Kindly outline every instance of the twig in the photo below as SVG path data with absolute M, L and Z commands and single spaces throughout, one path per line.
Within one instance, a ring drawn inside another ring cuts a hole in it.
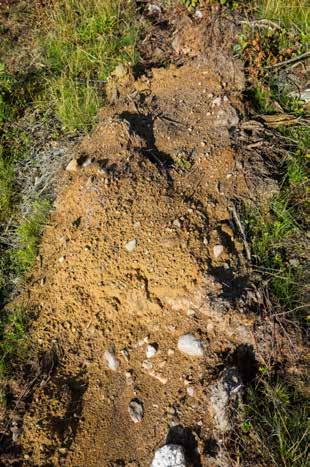
M 308 58 L 310 58 L 310 52 L 306 52 L 297 57 L 293 57 L 287 60 L 280 62 L 276 63 L 276 64 L 265 67 L 267 69 L 285 66 L 286 65 L 304 60 Z
M 251 261 L 251 253 L 249 245 L 246 238 L 245 232 L 237 213 L 236 209 L 234 205 L 233 204 L 230 208 L 230 212 L 231 211 L 235 222 L 239 230 L 242 237 L 246 253 L 246 255 L 248 260 Z
M 261 28 L 266 27 L 275 29 L 282 30 L 281 26 L 274 22 L 270 20 L 264 19 L 256 21 L 241 21 L 241 24 L 246 24 L 252 26 L 263 27 Z

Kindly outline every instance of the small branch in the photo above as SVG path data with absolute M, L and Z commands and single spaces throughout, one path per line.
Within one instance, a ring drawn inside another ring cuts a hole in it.
M 245 249 L 247 258 L 250 262 L 251 260 L 251 253 L 249 245 L 246 238 L 245 232 L 237 213 L 236 209 L 234 205 L 233 204 L 230 208 L 230 210 L 233 216 L 235 222 L 241 234 Z
M 273 29 L 282 30 L 281 26 L 274 22 L 266 19 L 261 19 L 263 20 L 253 21 L 241 21 L 241 24 L 247 24 L 247 25 L 256 27 L 261 28 L 269 28 Z
M 310 52 L 306 52 L 300 55 L 301 56 L 291 58 L 285 61 L 279 62 L 273 65 L 271 65 L 264 68 L 268 69 L 275 68 L 284 66 L 304 60 L 308 58 L 310 58 Z

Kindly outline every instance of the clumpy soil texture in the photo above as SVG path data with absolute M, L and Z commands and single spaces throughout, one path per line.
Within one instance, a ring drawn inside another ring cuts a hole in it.
M 149 466 L 156 449 L 167 442 L 182 444 L 190 465 L 228 465 L 221 443 L 230 427 L 229 403 L 239 395 L 241 372 L 233 367 L 241 360 L 232 358 L 244 349 L 249 363 L 250 349 L 255 345 L 252 334 L 253 315 L 240 311 L 239 304 L 246 290 L 247 274 L 244 248 L 231 212 L 234 199 L 252 197 L 243 168 L 233 148 L 234 136 L 242 114 L 243 77 L 239 66 L 224 50 L 210 56 L 199 50 L 205 36 L 201 25 L 192 24 L 194 38 L 190 55 L 184 54 L 182 65 L 152 70 L 138 79 L 120 68 L 109 85 L 113 103 L 102 111 L 100 122 L 94 133 L 83 140 L 66 170 L 61 173 L 58 198 L 43 236 L 38 263 L 29 285 L 21 299 L 28 309 L 35 310 L 37 317 L 30 330 L 32 346 L 48 368 L 39 385 L 34 383 L 23 420 L 17 419 L 18 433 L 16 444 L 22 457 L 21 465 L 42 466 Z M 184 354 L 177 347 L 179 337 L 188 333 L 201 340 L 205 355 L 195 357 Z M 229 373 L 224 368 L 227 355 L 232 355 Z M 155 354 L 150 359 L 146 354 L 150 343 Z M 181 31 L 176 45 L 182 47 Z

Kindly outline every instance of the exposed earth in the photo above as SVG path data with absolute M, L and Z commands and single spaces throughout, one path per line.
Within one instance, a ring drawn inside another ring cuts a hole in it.
M 20 301 L 37 315 L 31 329 L 31 341 L 37 356 L 29 365 L 29 371 L 39 368 L 28 388 L 26 401 L 18 404 L 14 423 L 19 466 L 149 466 L 156 449 L 168 442 L 183 445 L 190 466 L 231 466 L 224 444 L 243 385 L 257 370 L 255 354 L 259 345 L 253 333 L 254 313 L 250 312 L 249 297 L 255 295 L 248 280 L 249 251 L 236 216 L 236 200 L 255 201 L 255 197 L 269 195 L 275 188 L 261 157 L 250 148 L 241 150 L 240 143 L 247 129 L 247 146 L 255 141 L 255 135 L 245 117 L 243 100 L 244 80 L 241 63 L 232 56 L 231 45 L 234 29 L 227 21 L 210 24 L 206 11 L 203 18 L 191 19 L 185 14 L 174 24 L 172 45 L 175 63 L 166 67 L 149 69 L 139 77 L 120 65 L 106 87 L 111 104 L 102 110 L 98 127 L 74 149 L 60 175 L 57 201 L 43 236 L 38 262 Z M 197 356 L 180 351 L 179 338 L 188 334 L 195 338 Z M 255 170 L 248 174 L 249 156 L 255 159 Z

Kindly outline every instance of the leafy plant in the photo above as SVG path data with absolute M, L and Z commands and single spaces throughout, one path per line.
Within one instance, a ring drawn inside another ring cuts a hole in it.
M 200 0 L 181 0 L 181 1 L 187 8 L 192 9 L 196 8 L 200 2 Z

